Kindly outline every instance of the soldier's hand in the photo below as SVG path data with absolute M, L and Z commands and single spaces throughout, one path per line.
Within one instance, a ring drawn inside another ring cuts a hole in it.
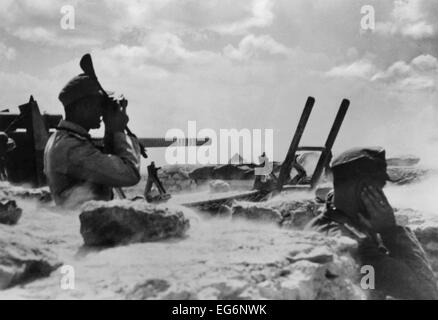
M 368 185 L 362 190 L 361 194 L 361 198 L 369 215 L 369 218 L 364 217 L 364 215 L 361 215 L 362 222 L 363 222 L 373 230 L 379 233 L 383 231 L 396 225 L 396 223 L 393 209 L 389 203 L 386 197 L 381 189 L 374 186 Z
M 113 106 L 105 109 L 103 115 L 103 119 L 105 126 L 105 130 L 112 133 L 119 132 L 124 132 L 126 126 L 129 120 L 129 119 L 123 107 L 117 104 Z

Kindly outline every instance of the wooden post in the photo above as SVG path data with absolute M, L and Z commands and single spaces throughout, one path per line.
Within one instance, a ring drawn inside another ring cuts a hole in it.
M 307 124 L 309 118 L 315 102 L 315 99 L 312 97 L 308 97 L 304 109 L 302 113 L 288 151 L 285 159 L 281 166 L 280 172 L 277 184 L 277 190 L 280 191 L 282 190 L 283 186 L 289 178 L 293 163 L 295 160 L 295 155 L 298 147 L 305 128 Z
M 46 180 L 44 173 L 44 168 L 43 157 L 45 146 L 49 137 L 49 134 L 45 123 L 43 118 L 41 114 L 37 103 L 31 95 L 29 102 L 26 104 L 19 106 L 20 112 L 26 116 L 27 120 L 27 127 L 26 129 L 32 143 L 33 149 L 34 167 L 34 171 L 33 184 L 38 187 L 44 185 Z
M 311 183 L 311 187 L 314 188 L 317 184 L 323 172 L 324 168 L 326 168 L 330 161 L 332 155 L 331 151 L 342 124 L 345 116 L 348 110 L 350 104 L 350 100 L 344 99 L 341 104 L 338 111 L 332 127 L 325 144 L 324 149 L 321 154 L 312 176 Z

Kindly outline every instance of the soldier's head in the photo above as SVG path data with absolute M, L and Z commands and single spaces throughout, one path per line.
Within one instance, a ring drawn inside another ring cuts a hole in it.
M 334 159 L 331 165 L 336 202 L 348 202 L 348 206 L 353 210 L 364 210 L 360 195 L 363 189 L 367 184 L 379 188 L 383 188 L 389 179 L 387 172 L 387 167 L 385 154 L 385 150 L 380 147 L 371 147 L 369 148 L 356 148 L 345 151 Z
M 74 122 L 80 125 L 87 130 L 99 128 L 102 119 L 104 96 L 96 80 L 84 74 L 80 74 L 69 81 L 61 91 L 59 95 L 59 99 L 64 106 L 66 116 L 66 120 Z

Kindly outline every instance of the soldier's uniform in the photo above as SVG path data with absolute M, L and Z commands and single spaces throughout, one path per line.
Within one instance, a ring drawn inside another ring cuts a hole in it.
M 52 195 L 57 205 L 68 207 L 74 207 L 89 200 L 109 200 L 113 198 L 112 188 L 134 185 L 140 180 L 140 151 L 138 142 L 128 137 L 125 133 L 119 132 L 105 138 L 105 142 L 111 142 L 112 154 L 105 154 L 101 149 L 94 145 L 88 132 L 76 123 L 62 120 L 58 126 L 56 131 L 49 139 L 45 149 L 44 158 L 44 169 Z M 94 81 L 83 74 L 72 79 L 61 92 L 59 98 L 64 105 L 68 105 L 72 102 L 88 95 L 96 94 L 100 91 Z
M 380 299 L 389 297 L 401 299 L 438 299 L 437 282 L 425 253 L 415 235 L 409 228 L 396 225 L 378 233 L 372 230 L 359 221 L 359 217 L 348 215 L 333 206 L 333 192 L 327 196 L 327 204 L 325 212 L 310 222 L 307 228 L 331 235 L 341 235 L 350 237 L 358 241 L 359 246 L 355 257 L 361 266 L 368 265 L 373 266 L 375 273 L 375 290 L 371 290 L 370 297 L 376 299 Z M 334 160 L 331 167 L 337 171 L 342 171 L 344 165 L 352 169 L 362 159 L 372 160 L 367 164 L 370 174 L 384 174 L 387 178 L 385 154 L 384 149 L 354 149 L 346 152 Z

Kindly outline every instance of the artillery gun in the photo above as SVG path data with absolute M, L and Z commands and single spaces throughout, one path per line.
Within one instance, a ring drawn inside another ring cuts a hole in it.
M 229 206 L 236 200 L 257 201 L 264 200 L 283 191 L 293 191 L 314 190 L 318 184 L 323 173 L 327 169 L 332 157 L 332 149 L 350 104 L 349 100 L 345 99 L 342 101 L 324 145 L 322 146 L 300 146 L 300 142 L 316 100 L 312 97 L 308 97 L 284 161 L 280 164 L 280 171 L 278 176 L 271 174 L 274 178 L 270 185 L 256 189 L 239 192 L 232 192 L 228 194 L 221 194 L 216 197 L 207 196 L 207 199 L 202 199 L 194 201 L 187 201 L 181 200 L 181 204 L 185 206 L 192 207 L 207 211 L 213 211 L 218 210 L 223 206 Z M 297 152 L 318 152 L 320 155 L 312 175 L 307 179 L 308 183 L 304 184 L 294 183 L 290 183 L 290 173 L 296 159 Z
M 218 209 L 224 205 L 228 205 L 237 200 L 259 201 L 283 191 L 312 190 L 316 187 L 324 171 L 328 166 L 332 156 L 331 151 L 349 106 L 350 102 L 346 98 L 342 101 L 324 146 L 300 146 L 300 141 L 316 100 L 309 96 L 303 110 L 285 159 L 281 164 L 279 173 L 268 188 L 261 188 L 238 192 L 197 197 L 195 201 L 191 201 L 184 198 L 177 199 L 176 202 L 188 207 L 194 207 L 210 211 Z M 11 113 L 7 111 L 0 112 L 0 130 L 7 132 L 10 137 L 16 141 L 17 147 L 9 153 L 6 162 L 6 170 L 9 181 L 14 184 L 24 184 L 34 187 L 41 187 L 46 185 L 46 180 L 43 170 L 43 155 L 45 146 L 49 136 L 53 133 L 63 116 L 55 114 L 41 114 L 36 100 L 31 95 L 29 102 L 18 107 L 20 113 Z M 307 180 L 308 184 L 290 184 L 289 176 L 298 152 L 308 152 L 308 151 L 321 153 L 313 173 Z M 172 140 L 148 137 L 149 138 L 138 138 L 145 148 L 169 147 L 176 142 L 176 138 Z M 191 140 L 187 138 L 179 142 L 178 146 L 200 146 L 209 142 L 209 138 Z M 103 145 L 103 138 L 94 138 L 94 144 Z M 169 199 L 168 195 L 164 192 L 163 199 Z
M 6 132 L 16 143 L 16 148 L 8 153 L 5 163 L 8 181 L 14 184 L 22 184 L 34 187 L 44 187 L 47 183 L 44 171 L 43 157 L 45 146 L 49 137 L 55 130 L 62 118 L 61 114 L 41 114 L 37 101 L 36 101 L 32 95 L 27 103 L 18 106 L 19 113 L 13 113 L 6 109 L 0 113 L 0 131 Z M 159 137 L 149 137 L 141 138 L 137 139 L 146 148 L 153 148 L 166 147 L 175 143 L 176 139 L 172 140 Z M 200 146 L 210 141 L 206 138 L 193 141 L 189 139 L 182 141 L 186 145 L 195 145 Z M 103 145 L 103 138 L 93 138 L 93 143 L 97 146 Z

